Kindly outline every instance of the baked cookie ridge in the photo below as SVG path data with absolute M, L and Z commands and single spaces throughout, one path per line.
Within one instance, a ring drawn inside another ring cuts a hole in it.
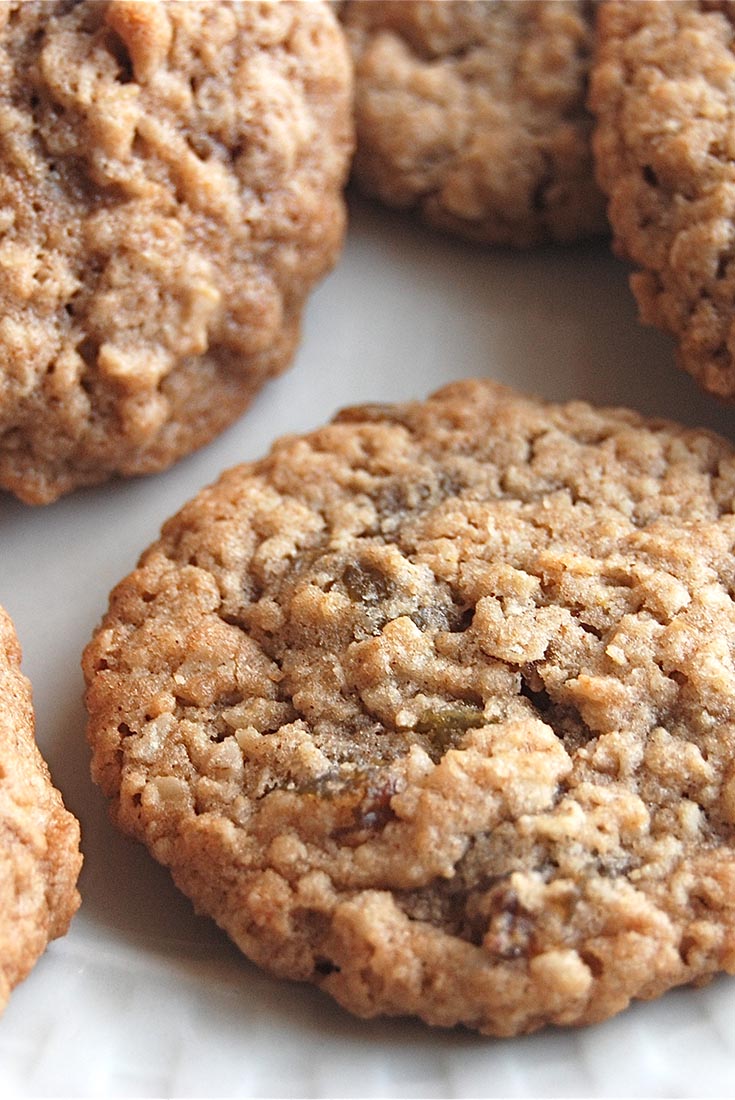
M 84 657 L 93 776 L 111 800 L 115 823 L 145 844 L 200 910 L 212 916 L 251 959 L 278 975 L 314 982 L 358 1015 L 415 1015 L 438 1026 L 461 1024 L 495 1036 L 597 1021 L 677 985 L 735 969 L 735 714 L 732 654 L 735 646 L 735 452 L 722 438 L 624 410 L 547 404 L 484 381 L 453 384 L 423 402 L 350 408 L 320 431 L 279 441 L 265 459 L 230 470 L 186 505 L 112 594 L 109 608 Z

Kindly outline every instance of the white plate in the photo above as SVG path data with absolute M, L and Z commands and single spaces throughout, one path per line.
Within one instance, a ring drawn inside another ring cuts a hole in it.
M 262 393 L 248 413 L 216 442 L 163 475 L 80 492 L 44 509 L 31 509 L 0 495 L 0 601 L 13 616 L 24 648 L 24 669 L 34 682 L 39 742 L 68 804 L 82 821 L 85 865 L 81 881 L 83 904 L 66 938 L 53 944 L 27 980 L 17 988 L 0 1023 L 0 1096 L 487 1097 L 493 1096 L 706 1097 L 735 1095 L 735 982 L 723 977 L 704 989 L 673 992 L 651 1004 L 639 1004 L 609 1023 L 585 1030 L 543 1032 L 520 1040 L 493 1041 L 459 1031 L 437 1032 L 411 1020 L 359 1022 L 312 988 L 275 981 L 245 961 L 212 923 L 198 917 L 144 850 L 117 835 L 107 822 L 105 802 L 89 781 L 78 657 L 105 607 L 110 587 L 129 571 L 164 519 L 228 465 L 261 455 L 277 435 L 318 426 L 341 405 L 422 396 L 451 379 L 474 375 L 493 377 L 552 398 L 585 397 L 601 403 L 623 403 L 732 434 L 735 414 L 699 393 L 690 379 L 675 369 L 670 341 L 638 325 L 623 266 L 612 259 L 605 243 L 521 253 L 474 248 L 433 235 L 407 220 L 357 203 L 342 263 L 312 298 L 296 366 Z

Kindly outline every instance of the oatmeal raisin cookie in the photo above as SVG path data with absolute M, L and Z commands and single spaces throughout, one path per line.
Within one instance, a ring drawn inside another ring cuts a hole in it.
M 53 785 L 34 739 L 34 719 L 29 681 L 20 672 L 20 649 L 10 618 L 0 607 L 0 1012 L 5 1005 L 12 988 L 26 976 L 51 940 L 64 934 L 80 902 L 76 884 L 81 865 L 78 822 L 64 807 L 59 793 Z
M 344 223 L 342 188 L 352 147 L 351 70 L 344 37 L 326 3 L 129 0 L 29 2 L 0 4 L 0 486 L 33 503 L 47 502 L 76 486 L 160 469 L 209 440 L 241 413 L 264 380 L 287 367 L 296 345 L 302 308 L 312 284 L 332 266 L 341 243 Z
M 264 460 L 233 469 L 183 508 L 120 586 L 84 658 L 94 776 L 109 797 L 117 825 L 146 844 L 200 911 L 212 915 L 249 957 L 278 975 L 314 982 L 358 1015 L 414 1014 L 435 1025 L 465 1025 L 496 1036 L 602 1020 L 630 1003 L 735 966 L 735 451 L 722 438 L 618 409 L 545 404 L 484 381 L 452 384 L 424 403 L 350 408 L 321 431 L 280 441 Z
M 660 328 L 676 337 L 680 364 L 708 391 L 728 401 L 735 400 L 735 76 L 735 8 L 731 3 L 643 0 L 633 3 L 623 1 L 603 4 L 598 25 L 599 52 L 592 75 L 590 104 L 597 117 L 594 147 L 599 183 L 609 196 L 609 215 L 618 252 L 637 267 L 630 281 L 644 322 Z
M 342 5 L 341 15 L 355 57 L 357 150 L 353 173 L 361 189 L 394 207 L 415 208 L 428 223 L 480 242 L 526 246 L 549 240 L 569 241 L 605 230 L 604 203 L 594 181 L 589 140 L 592 119 L 585 109 L 586 81 L 593 35 L 593 5 L 582 0 L 509 0 L 453 0 L 353 0 Z

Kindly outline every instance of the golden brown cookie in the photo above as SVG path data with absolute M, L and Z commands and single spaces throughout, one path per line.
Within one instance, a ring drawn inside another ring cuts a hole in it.
M 601 6 L 598 27 L 599 51 L 592 75 L 590 104 L 598 119 L 594 145 L 599 183 L 609 196 L 609 215 L 618 252 L 640 269 L 630 279 L 643 321 L 667 331 L 677 339 L 679 362 L 707 390 L 730 401 L 735 399 L 735 229 L 732 212 L 735 199 L 735 58 L 733 51 L 735 8 L 727 2 L 611 2 Z
M 440 0 L 353 0 L 342 5 L 340 14 L 355 56 L 357 149 L 353 172 L 361 189 L 394 207 L 415 208 L 428 223 L 480 242 L 526 246 L 548 240 L 569 241 L 605 230 L 604 204 L 594 180 L 589 142 L 591 119 L 585 108 L 586 83 L 593 32 L 593 4 L 574 0 L 444 2 Z
M 51 940 L 64 934 L 80 902 L 76 884 L 82 862 L 79 850 L 79 827 L 75 818 L 63 807 L 61 796 L 51 782 L 47 768 L 36 746 L 30 684 L 20 671 L 20 649 L 13 626 L 5 611 L 0 607 L 0 1012 L 4 1007 L 12 988 L 26 976 Z
M 0 485 L 32 503 L 46 502 L 78 485 L 160 469 L 209 440 L 241 413 L 264 380 L 288 366 L 296 344 L 302 307 L 312 284 L 334 264 L 345 226 L 341 191 L 351 150 L 351 72 L 342 34 L 327 4 L 307 3 L 160 2 L 156 0 L 67 3 L 3 2 L 0 18 Z
M 315 982 L 357 1015 L 415 1014 L 430 1022 L 506 1036 L 553 1024 L 590 1024 L 673 986 L 735 969 L 735 452 L 722 438 L 622 410 L 545 404 L 484 381 L 451 384 L 424 403 L 354 407 L 319 432 L 280 441 L 264 460 L 233 469 L 182 509 L 117 590 L 84 659 L 94 777 L 109 795 L 116 824 L 148 846 L 200 910 L 213 916 L 247 955 L 276 974 Z

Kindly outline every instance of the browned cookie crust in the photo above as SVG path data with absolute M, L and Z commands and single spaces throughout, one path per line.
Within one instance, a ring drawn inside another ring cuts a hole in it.
M 297 340 L 301 310 L 311 285 L 335 262 L 345 223 L 341 191 L 351 150 L 351 72 L 342 32 L 323 3 L 139 2 L 135 0 L 72 4 L 61 1 L 0 4 L 0 484 L 31 503 L 47 502 L 73 487 L 120 474 L 139 474 L 157 470 L 204 443 L 241 413 L 263 381 L 289 364 Z
M 586 82 L 592 38 L 592 3 L 562 0 L 466 2 L 353 0 L 343 5 L 341 14 L 356 60 L 356 111 L 357 145 L 354 174 L 362 190 L 395 207 L 415 207 L 428 223 L 481 242 L 526 246 L 548 240 L 569 241 L 605 230 L 604 204 L 594 180 L 589 142 L 591 119 L 585 108 Z
M 12 988 L 26 976 L 51 939 L 64 935 L 80 901 L 76 886 L 81 865 L 78 822 L 64 807 L 59 792 L 52 785 L 47 768 L 36 747 L 30 684 L 20 671 L 20 649 L 11 621 L 0 607 L 0 1012 L 4 1007 Z
M 676 336 L 680 363 L 706 389 L 727 400 L 735 399 L 735 102 L 735 56 L 733 52 L 735 9 L 730 3 L 642 1 L 605 3 L 598 19 L 599 54 L 592 75 L 590 103 L 598 119 L 594 142 L 598 179 L 610 198 L 609 213 L 618 252 L 642 269 L 630 278 L 643 320 Z
M 723 439 L 625 411 L 542 404 L 486 382 L 452 384 L 424 403 L 351 409 L 321 431 L 279 442 L 264 460 L 231 470 L 169 521 L 137 570 L 120 584 L 84 660 L 94 776 L 111 799 L 118 826 L 147 844 L 199 909 L 215 917 L 247 955 L 276 973 L 317 983 L 358 1015 L 413 1013 L 436 1025 L 462 1024 L 498 1035 L 601 1020 L 640 998 L 735 967 L 735 514 L 735 452 Z

